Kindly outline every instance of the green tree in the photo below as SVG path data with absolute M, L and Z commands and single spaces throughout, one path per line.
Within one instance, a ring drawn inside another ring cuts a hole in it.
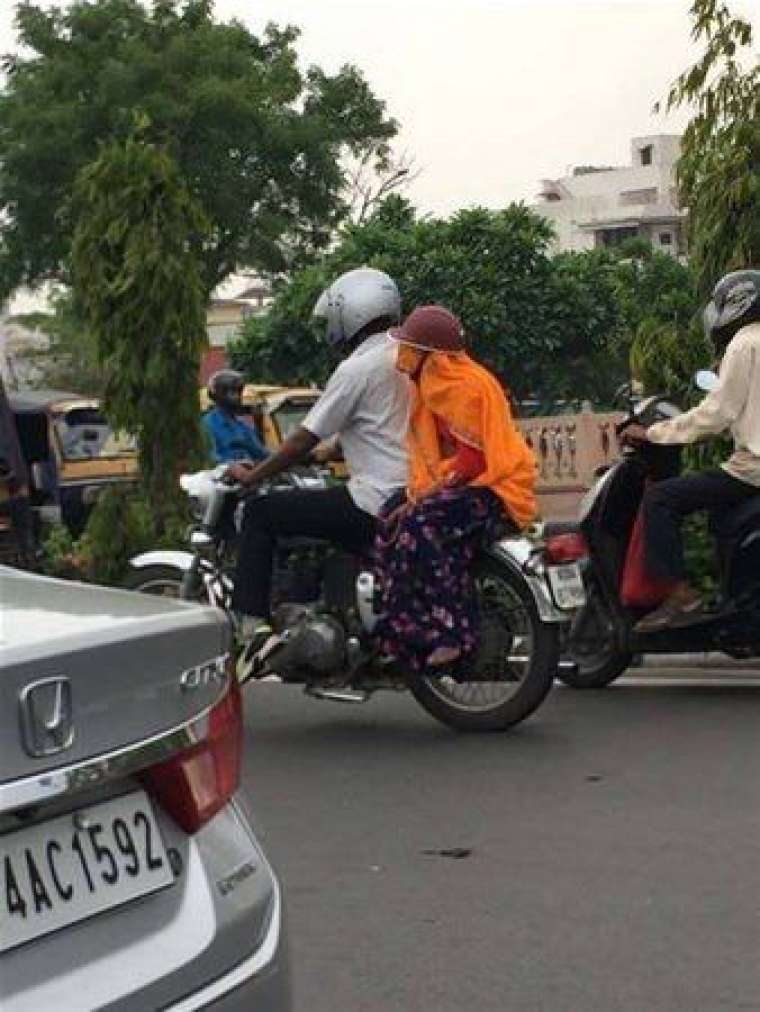
M 97 354 L 94 342 L 76 311 L 72 292 L 66 291 L 55 296 L 52 301 L 52 312 L 36 312 L 15 316 L 10 320 L 43 332 L 49 340 L 49 347 L 30 354 L 40 375 L 39 386 L 72 391 L 86 395 L 99 396 L 103 393 L 105 379 L 97 360 Z
M 680 404 L 688 406 L 696 399 L 693 378 L 696 372 L 709 366 L 714 351 L 701 326 L 696 322 L 685 328 L 651 318 L 646 319 L 639 325 L 630 355 L 632 376 L 641 383 L 646 395 L 665 394 L 673 398 Z
M 202 446 L 197 397 L 197 379 L 201 352 L 205 344 L 205 289 L 201 274 L 200 252 L 210 229 L 197 203 L 188 193 L 178 169 L 167 152 L 137 137 L 105 146 L 98 159 L 82 171 L 75 184 L 72 211 L 75 223 L 70 262 L 78 311 L 91 335 L 105 379 L 105 410 L 112 424 L 138 437 L 142 481 L 160 524 L 171 513 L 179 470 L 200 457 Z
M 463 318 L 477 356 L 491 366 L 518 397 L 536 396 L 543 402 L 590 399 L 608 405 L 615 388 L 628 377 L 628 354 L 637 328 L 646 315 L 662 320 L 689 318 L 694 310 L 693 286 L 688 269 L 670 257 L 639 246 L 619 252 L 600 250 L 549 257 L 550 228 L 543 219 L 517 204 L 497 213 L 480 209 L 462 211 L 448 219 L 417 219 L 409 203 L 397 195 L 386 200 L 365 223 L 345 229 L 341 242 L 329 255 L 281 285 L 268 316 L 249 321 L 232 353 L 235 363 L 254 379 L 284 382 L 322 381 L 333 364 L 309 317 L 320 291 L 341 272 L 365 263 L 387 271 L 398 281 L 407 309 L 426 302 L 445 303 Z
M 677 172 L 681 201 L 689 210 L 689 249 L 703 295 L 707 293 L 726 270 L 760 263 L 760 65 L 748 52 L 752 42 L 752 30 L 748 21 L 732 15 L 727 5 L 713 0 L 695 0 L 690 8 L 693 41 L 705 44 L 701 58 L 677 79 L 666 101 L 669 109 L 684 105 L 694 107 L 694 114 L 684 134 Z
M 0 98 L 0 299 L 18 285 L 49 276 L 67 279 L 73 219 L 66 206 L 78 172 L 97 157 L 100 143 L 128 138 L 139 120 L 146 139 L 166 148 L 212 226 L 202 250 L 203 278 L 207 291 L 240 264 L 268 271 L 282 271 L 327 243 L 345 213 L 343 155 L 364 158 L 368 153 L 383 165 L 396 128 L 356 67 L 346 66 L 333 76 L 314 66 L 304 73 L 297 65 L 295 28 L 270 25 L 259 38 L 238 22 L 218 23 L 210 0 L 75 0 L 64 9 L 45 9 L 26 0 L 17 5 L 16 23 L 22 52 L 5 59 L 6 80 Z
M 478 355 L 500 373 L 513 390 L 524 391 L 533 387 L 539 350 L 554 340 L 545 325 L 546 299 L 541 287 L 552 269 L 546 252 L 551 236 L 549 225 L 526 209 L 516 205 L 500 213 L 478 209 L 463 211 L 448 219 L 417 219 L 407 200 L 394 195 L 381 204 L 365 223 L 347 228 L 340 245 L 319 263 L 297 274 L 281 287 L 269 315 L 249 322 L 233 354 L 235 362 L 256 378 L 286 381 L 323 379 L 331 364 L 329 354 L 317 337 L 309 316 L 320 291 L 341 272 L 365 264 L 387 271 L 398 281 L 407 308 L 426 302 L 443 302 L 462 317 Z

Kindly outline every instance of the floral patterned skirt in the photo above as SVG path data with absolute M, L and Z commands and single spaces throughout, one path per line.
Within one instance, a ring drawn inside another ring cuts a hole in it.
M 399 520 L 391 516 L 406 499 L 402 492 L 385 504 L 378 519 L 378 535 L 375 543 L 376 575 L 382 596 L 381 617 L 376 628 L 376 633 L 384 653 L 397 657 L 416 672 L 424 671 L 428 656 L 439 647 L 457 647 L 465 660 L 478 646 L 479 616 L 472 572 L 472 565 L 478 544 L 504 517 L 503 505 L 489 488 L 469 487 L 444 491 L 421 502 Z

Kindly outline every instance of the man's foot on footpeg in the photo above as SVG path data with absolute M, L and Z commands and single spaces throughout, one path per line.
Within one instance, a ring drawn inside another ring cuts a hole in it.
M 704 603 L 700 594 L 691 588 L 686 588 L 669 596 L 657 609 L 646 616 L 635 625 L 634 629 L 635 633 L 655 633 L 687 623 L 700 615 L 704 608 Z
M 259 662 L 259 654 L 273 635 L 272 627 L 266 619 L 253 616 L 244 615 L 236 618 L 235 624 L 237 638 L 240 645 L 236 668 L 237 679 L 241 685 L 259 673 L 259 669 L 263 670 L 263 664 Z

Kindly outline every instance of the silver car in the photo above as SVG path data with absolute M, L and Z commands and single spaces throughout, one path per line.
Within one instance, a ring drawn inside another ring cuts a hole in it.
M 239 689 L 226 670 L 230 636 L 224 618 L 214 610 L 118 591 L 47 579 L 0 566 L 0 1011 L 5 1012 L 70 1012 L 100 1008 L 126 1010 L 261 1009 L 283 1012 L 291 1007 L 279 884 L 255 835 L 239 788 L 243 730 Z

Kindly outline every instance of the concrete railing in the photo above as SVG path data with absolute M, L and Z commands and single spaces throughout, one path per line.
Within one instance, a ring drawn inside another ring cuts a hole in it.
M 569 519 L 574 518 L 581 498 L 594 482 L 596 470 L 618 460 L 619 450 L 614 426 L 625 417 L 621 412 L 598 413 L 584 412 L 579 414 L 536 417 L 520 419 L 518 424 L 536 457 L 539 469 L 538 490 L 543 517 L 551 519 Z

